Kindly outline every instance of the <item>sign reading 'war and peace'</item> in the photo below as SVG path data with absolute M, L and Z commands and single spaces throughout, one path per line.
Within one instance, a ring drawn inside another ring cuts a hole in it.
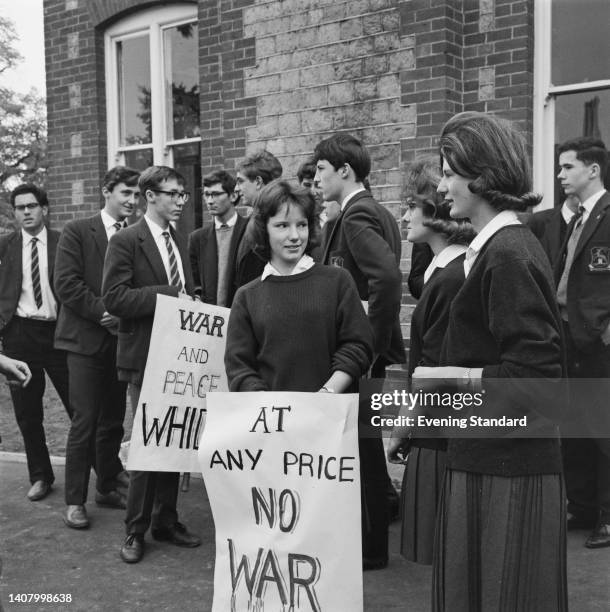
M 209 393 L 228 390 L 224 359 L 229 309 L 212 305 L 160 295 L 157 299 L 153 329 L 143 383 L 132 431 L 127 469 L 132 470 L 183 472 L 198 472 L 197 450 L 205 422 L 206 402 Z

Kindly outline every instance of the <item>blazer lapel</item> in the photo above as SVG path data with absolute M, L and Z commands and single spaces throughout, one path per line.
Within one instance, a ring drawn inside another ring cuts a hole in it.
M 574 259 L 576 259 L 583 250 L 585 245 L 589 240 L 597 228 L 603 217 L 606 215 L 607 209 L 610 205 L 610 196 L 607 191 L 597 202 L 593 208 L 589 217 L 583 228 L 574 253 Z
M 93 217 L 90 225 L 90 229 L 99 254 L 103 263 L 108 243 L 106 231 L 102 219 L 101 214 L 99 214 Z
M 53 281 L 55 262 L 56 251 L 57 247 L 59 234 L 47 228 L 48 246 L 47 244 L 48 269 L 48 273 L 50 286 L 54 293 L 54 285 Z
M 141 247 L 154 273 L 158 283 L 162 285 L 170 284 L 159 250 L 152 234 L 145 219 L 143 218 L 139 221 L 138 236 Z
M 204 236 L 205 244 L 204 252 L 202 252 L 203 272 L 205 278 L 206 296 L 209 296 L 211 287 L 216 287 L 218 272 L 218 254 L 215 227 L 213 220 L 212 223 L 207 226 L 204 231 L 206 235 Z

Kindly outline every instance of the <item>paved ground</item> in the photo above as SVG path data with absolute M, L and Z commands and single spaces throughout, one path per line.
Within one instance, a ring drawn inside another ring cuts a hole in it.
M 3 565 L 0 580 L 0 599 L 6 611 L 95 611 L 130 612 L 134 610 L 175 611 L 210 611 L 212 598 L 214 549 L 212 520 L 202 481 L 194 478 L 189 491 L 180 495 L 179 506 L 182 519 L 189 527 L 203 537 L 204 543 L 199 549 L 186 550 L 148 540 L 147 554 L 141 563 L 130 566 L 120 561 L 118 552 L 123 536 L 123 511 L 99 508 L 90 503 L 88 508 L 93 528 L 82 532 L 67 529 L 62 523 L 63 499 L 63 466 L 56 466 L 56 482 L 53 493 L 42 502 L 30 503 L 25 496 L 29 485 L 22 456 L 0 453 L 0 555 Z M 397 554 L 398 524 L 393 524 L 391 533 L 392 553 L 389 569 L 365 574 L 365 612 L 427 612 L 429 608 L 430 568 L 408 563 Z M 607 612 L 610 608 L 610 548 L 591 552 L 583 547 L 584 531 L 569 534 L 569 555 L 570 609 L 579 612 Z M 33 593 L 71 594 L 72 603 L 38 605 L 10 603 L 10 594 Z

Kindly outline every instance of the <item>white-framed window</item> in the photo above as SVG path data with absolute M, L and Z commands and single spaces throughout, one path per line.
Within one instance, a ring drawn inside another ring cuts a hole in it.
M 534 95 L 534 188 L 545 195 L 540 208 L 549 208 L 560 203 L 563 196 L 556 180 L 557 168 L 556 147 L 564 141 L 577 136 L 593 136 L 601 139 L 610 147 L 610 38 L 607 33 L 610 20 L 610 0 L 535 0 Z
M 144 10 L 129 16 L 108 28 L 105 33 L 105 59 L 108 167 L 124 164 L 141 170 L 151 165 L 169 165 L 185 175 L 193 203 L 200 201 L 201 167 L 201 148 L 199 108 L 199 75 L 198 62 L 199 48 L 197 10 L 197 4 L 178 3 L 163 7 Z M 200 224 L 200 206 L 191 206 L 181 224 L 185 232 Z

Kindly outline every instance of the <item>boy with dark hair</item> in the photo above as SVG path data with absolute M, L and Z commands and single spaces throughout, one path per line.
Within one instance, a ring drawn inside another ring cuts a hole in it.
M 201 297 L 203 302 L 227 307 L 231 306 L 235 289 L 235 266 L 236 254 L 248 222 L 246 218 L 240 216 L 234 208 L 239 196 L 234 191 L 236 183 L 235 178 L 223 169 L 207 174 L 203 179 L 203 198 L 214 221 L 204 223 L 202 227 L 191 234 L 189 238 L 189 256 L 195 284 L 195 293 Z
M 95 500 L 98 505 L 113 508 L 126 508 L 125 492 L 129 481 L 119 457 L 126 403 L 126 383 L 117 379 L 116 361 L 118 319 L 107 312 L 101 296 L 104 259 L 109 239 L 125 227 L 139 200 L 138 171 L 124 166 L 116 166 L 108 171 L 102 180 L 103 209 L 94 216 L 69 222 L 65 227 L 59 240 L 55 265 L 55 290 L 62 304 L 55 335 L 55 347 L 66 351 L 70 382 L 70 399 L 75 411 L 69 431 L 66 449 L 65 486 L 66 511 L 63 519 L 68 527 L 76 529 L 88 528 L 89 522 L 85 506 L 91 467 L 95 468 L 97 477 Z
M 325 243 L 322 263 L 345 268 L 354 278 L 361 300 L 368 302 L 368 318 L 373 331 L 374 343 L 374 359 L 370 374 L 376 378 L 385 378 L 385 366 L 406 361 L 399 318 L 402 292 L 402 275 L 400 270 L 401 240 L 397 222 L 386 208 L 377 203 L 363 184 L 369 174 L 371 163 L 368 152 L 359 140 L 348 134 L 336 134 L 318 143 L 313 154 L 317 169 L 315 179 L 316 187 L 320 189 L 324 200 L 340 202 L 341 211 Z M 363 492 L 363 517 L 368 517 L 367 521 L 363 520 L 363 569 L 377 569 L 385 567 L 388 561 L 388 502 L 389 480 L 381 438 L 361 437 L 360 446 Z M 361 405 L 360 423 L 370 422 Z
M 55 480 L 45 439 L 44 425 L 43 398 L 45 387 L 45 371 L 49 376 L 71 418 L 72 410 L 69 402 L 68 375 L 65 351 L 53 348 L 53 342 L 58 310 L 58 299 L 53 290 L 53 267 L 59 234 L 44 225 L 48 214 L 48 200 L 45 191 L 32 184 L 22 184 L 15 188 L 9 196 L 20 229 L 0 237 L 0 332 L 4 352 L 7 356 L 27 363 L 33 377 L 27 386 L 11 386 L 10 390 L 17 422 L 23 437 L 31 486 L 27 494 L 30 501 L 39 501 L 48 495 Z

